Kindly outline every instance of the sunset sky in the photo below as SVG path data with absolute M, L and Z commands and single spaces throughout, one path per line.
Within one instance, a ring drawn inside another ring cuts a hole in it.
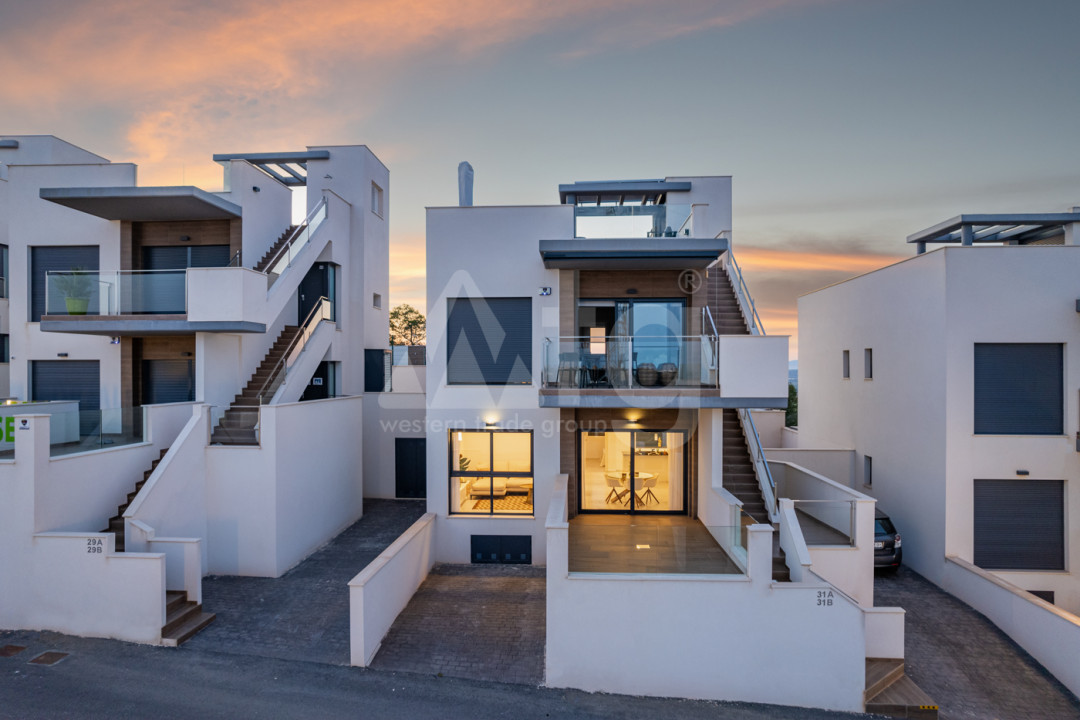
M 466 159 L 476 168 L 476 204 L 554 204 L 559 182 L 693 175 L 734 175 L 734 247 L 770 333 L 795 335 L 797 295 L 913 254 L 904 236 L 961 212 L 1050 211 L 1080 205 L 1080 8 L 1078 0 L 545 0 L 317 0 L 185 0 L 177 2 L 0 1 L 0 134 L 54 134 L 113 160 L 138 162 L 140 184 L 221 186 L 221 168 L 210 160 L 213 153 L 299 150 L 309 145 L 366 143 L 391 169 L 391 302 L 424 306 L 424 206 L 456 204 L 456 165 Z

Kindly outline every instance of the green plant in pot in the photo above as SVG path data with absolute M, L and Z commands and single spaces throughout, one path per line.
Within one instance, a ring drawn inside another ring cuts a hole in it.
M 53 284 L 57 291 L 64 297 L 67 314 L 72 315 L 83 315 L 87 314 L 89 303 L 93 288 L 93 280 L 92 273 L 82 268 L 76 267 L 65 273 L 59 273 L 53 276 Z

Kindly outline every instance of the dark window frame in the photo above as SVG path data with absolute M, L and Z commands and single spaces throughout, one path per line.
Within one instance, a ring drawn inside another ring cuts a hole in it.
M 448 469 L 448 503 L 450 515 L 477 517 L 535 517 L 535 437 L 532 429 L 458 428 L 449 430 L 447 435 Z M 533 478 L 533 511 L 528 513 L 504 512 L 495 513 L 494 505 L 494 477 L 512 477 Z M 529 471 L 501 471 L 494 469 L 494 436 L 499 433 L 527 433 L 529 437 Z M 453 435 L 459 433 L 489 433 L 489 470 L 469 471 L 462 471 L 456 468 L 454 454 Z M 453 482 L 461 483 L 460 478 L 485 478 L 489 480 L 489 509 L 485 511 L 464 511 L 454 508 L 452 501 L 453 495 Z

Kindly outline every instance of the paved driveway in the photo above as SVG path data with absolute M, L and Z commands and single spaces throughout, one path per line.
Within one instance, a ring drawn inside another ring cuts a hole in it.
M 345 665 L 349 665 L 349 592 L 347 583 L 425 512 L 425 500 L 378 500 L 366 499 L 364 505 L 364 516 L 322 548 L 278 579 L 225 576 L 212 576 L 203 579 L 203 602 L 205 610 L 218 614 L 215 622 L 184 644 L 182 648 Z
M 905 640 L 905 669 L 907 674 L 939 704 L 941 720 L 957 720 L 971 718 L 1005 720 L 1053 719 L 1057 720 L 1080 719 L 1080 702 L 1029 655 L 982 615 L 909 569 L 902 567 L 895 576 L 881 575 L 875 579 L 875 606 L 902 606 L 906 611 Z
M 537 686 L 543 682 L 546 629 L 546 584 L 544 568 L 522 565 L 437 565 L 393 624 L 372 664 L 373 669 L 401 671 Z

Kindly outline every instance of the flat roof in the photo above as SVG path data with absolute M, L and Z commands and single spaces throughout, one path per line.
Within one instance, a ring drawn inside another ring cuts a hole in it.
M 79 188 L 41 188 L 40 198 L 108 220 L 143 221 L 205 220 L 238 218 L 242 216 L 242 207 L 214 194 L 193 186 L 173 186 L 169 187 L 101 187 Z
M 685 192 L 691 190 L 691 183 L 687 181 L 676 182 L 659 179 L 645 180 L 601 181 L 583 181 L 559 185 L 560 203 L 567 204 L 569 198 L 571 204 L 580 204 L 584 198 L 588 202 L 598 203 L 603 202 L 617 202 L 622 205 L 626 200 L 643 203 L 650 201 L 657 203 L 664 202 L 667 192 Z
M 974 214 L 960 215 L 908 236 L 907 242 L 919 244 L 920 252 L 925 251 L 925 243 L 956 243 L 967 245 L 982 243 L 1000 243 L 1009 242 L 1023 245 L 1048 239 L 1064 233 L 1064 224 L 1080 223 L 1080 212 L 1019 214 Z
M 549 269 L 577 269 L 614 270 L 642 269 L 647 270 L 704 268 L 719 258 L 730 246 L 725 238 L 664 237 L 622 239 L 604 238 L 594 239 L 586 238 L 539 240 L 539 250 L 544 266 Z
M 213 161 L 221 163 L 236 160 L 242 160 L 250 163 L 266 174 L 285 185 L 292 187 L 306 186 L 307 178 L 307 162 L 311 160 L 325 160 L 330 158 L 330 152 L 326 150 L 308 150 L 299 152 L 255 153 L 221 153 L 213 155 Z

